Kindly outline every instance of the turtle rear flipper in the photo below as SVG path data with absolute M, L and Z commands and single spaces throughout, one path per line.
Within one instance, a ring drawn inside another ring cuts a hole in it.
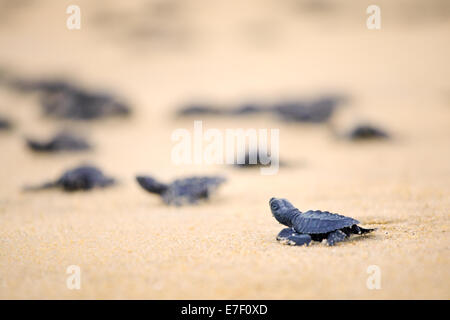
M 347 236 L 344 232 L 340 230 L 336 230 L 336 231 L 329 233 L 328 237 L 327 238 L 327 242 L 329 246 L 333 246 L 335 243 L 343 241 Z

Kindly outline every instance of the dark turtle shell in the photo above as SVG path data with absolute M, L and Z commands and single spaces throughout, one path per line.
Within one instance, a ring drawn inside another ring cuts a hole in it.
M 208 199 L 211 193 L 227 180 L 221 176 L 193 176 L 191 177 L 178 179 L 169 184 L 162 183 L 150 176 L 136 176 L 137 180 L 140 186 L 149 192 L 162 196 L 163 201 L 167 204 L 180 206 L 186 204 L 193 204 L 202 199 Z
M 167 190 L 163 195 L 163 199 L 166 203 L 180 205 L 184 203 L 194 203 L 200 199 L 205 199 L 209 197 L 211 192 L 218 188 L 218 186 L 224 182 L 225 178 L 218 176 L 212 176 L 210 177 L 207 176 L 203 177 L 192 177 L 181 179 L 177 179 L 171 184 L 169 186 Z
M 294 219 L 293 223 L 293 227 L 298 233 L 311 234 L 318 234 L 331 232 L 340 229 L 347 227 L 351 227 L 352 225 L 359 224 L 359 221 L 355 220 L 355 219 L 337 214 L 331 213 L 327 211 L 311 210 L 300 214 Z
M 67 171 L 57 180 L 56 184 L 62 187 L 65 191 L 86 190 L 92 189 L 95 187 L 106 187 L 115 183 L 114 179 L 104 175 L 102 171 L 96 167 L 87 165 L 85 166 L 83 165 Z
M 82 137 L 70 132 L 63 131 L 55 135 L 54 137 L 47 141 L 41 141 L 33 139 L 27 139 L 27 144 L 30 149 L 37 152 L 47 152 L 70 151 L 79 151 L 86 150 L 91 148 L 90 144 Z

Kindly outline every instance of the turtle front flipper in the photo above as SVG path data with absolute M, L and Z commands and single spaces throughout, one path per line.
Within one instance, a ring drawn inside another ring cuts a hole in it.
M 296 246 L 307 245 L 312 241 L 311 236 L 307 234 L 301 234 L 296 232 L 291 228 L 286 228 L 281 230 L 279 234 L 277 236 L 277 240 L 285 244 Z
M 336 230 L 328 234 L 327 241 L 328 245 L 331 246 L 332 246 L 336 243 L 344 240 L 347 236 L 344 232 L 340 230 Z

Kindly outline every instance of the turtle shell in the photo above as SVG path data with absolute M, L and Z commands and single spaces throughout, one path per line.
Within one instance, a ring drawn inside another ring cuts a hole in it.
M 298 233 L 311 234 L 318 234 L 331 232 L 340 229 L 354 225 L 360 223 L 355 219 L 337 214 L 331 213 L 327 211 L 311 210 L 300 214 L 296 216 L 293 222 L 293 227 Z
M 91 189 L 95 187 L 105 187 L 114 184 L 114 179 L 109 177 L 105 176 L 102 171 L 95 167 L 91 166 L 81 166 L 74 169 L 67 171 L 58 179 L 57 184 L 63 187 L 65 191 L 86 190 Z
M 171 203 L 180 204 L 184 202 L 193 203 L 200 199 L 209 198 L 210 192 L 214 191 L 217 187 L 225 181 L 225 178 L 218 176 L 214 176 L 210 177 L 204 176 L 206 177 L 191 177 L 182 179 L 178 179 L 174 181 L 163 195 L 163 200 L 167 203 Z

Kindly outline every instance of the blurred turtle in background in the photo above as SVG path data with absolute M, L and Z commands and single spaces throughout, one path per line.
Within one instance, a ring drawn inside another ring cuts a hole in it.
M 278 158 L 274 159 L 270 152 L 263 150 L 261 154 L 261 149 L 258 148 L 256 149 L 247 150 L 244 154 L 240 155 L 238 154 L 236 163 L 233 165 L 238 168 L 254 168 L 269 167 L 273 164 L 279 167 L 283 167 L 287 166 L 285 162 L 282 161 Z
M 105 176 L 101 170 L 93 166 L 86 165 L 82 165 L 64 172 L 58 179 L 35 186 L 28 186 L 24 188 L 24 191 L 35 191 L 56 188 L 60 188 L 64 191 L 90 190 L 94 188 L 102 188 L 114 185 L 115 181 L 112 177 Z
M 285 121 L 294 122 L 322 123 L 327 121 L 333 114 L 338 105 L 345 101 L 346 97 L 335 95 L 325 95 L 312 100 L 304 100 L 300 99 L 277 102 L 271 105 L 247 102 L 232 108 L 214 107 L 210 105 L 203 104 L 193 104 L 179 110 L 177 114 L 181 116 L 226 115 L 224 116 L 245 116 L 265 113 L 272 114 Z
M 41 94 L 40 101 L 44 114 L 52 117 L 65 119 L 84 120 L 90 120 L 113 116 L 121 116 L 130 115 L 131 109 L 125 104 L 112 95 L 107 93 L 86 90 L 66 81 L 58 80 L 10 80 L 9 84 L 13 87 L 23 92 L 38 92 Z
M 369 124 L 359 124 L 350 130 L 346 135 L 347 138 L 351 140 L 358 140 L 358 141 L 362 140 L 385 139 L 389 138 L 390 137 L 388 133 L 387 133 L 383 130 L 379 128 Z
M 331 96 L 323 96 L 311 101 L 297 100 L 289 101 L 278 103 L 273 106 L 272 111 L 274 113 L 283 120 L 289 122 L 323 123 L 328 121 L 340 103 L 344 101 L 343 97 L 329 95 Z
M 39 141 L 34 139 L 28 138 L 26 139 L 27 145 L 31 150 L 38 152 L 49 152 L 72 151 L 82 151 L 90 149 L 91 145 L 82 137 L 68 131 L 61 131 L 55 135 L 50 139 L 46 141 Z
M 227 108 L 205 104 L 191 104 L 177 111 L 177 116 L 211 116 L 215 115 L 234 116 L 240 116 L 261 113 L 269 110 L 255 103 L 245 103 L 233 108 Z
M 139 185 L 148 192 L 161 196 L 162 199 L 166 204 L 171 205 L 179 206 L 187 204 L 196 204 L 201 200 L 205 200 L 209 199 L 211 195 L 220 185 L 227 180 L 221 176 L 195 176 L 176 180 L 168 184 L 162 183 L 150 176 L 137 176 L 136 178 Z
M 0 117 L 0 130 L 10 130 L 12 128 L 12 124 L 8 119 L 4 118 L 1 115 Z
M 270 110 L 266 107 L 256 103 L 248 103 L 248 102 L 230 110 L 229 111 L 230 114 L 234 116 L 241 116 L 258 114 L 263 113 L 268 111 Z
M 361 122 L 348 127 L 349 129 L 338 128 L 340 127 L 332 123 L 328 123 L 328 128 L 333 136 L 339 139 L 353 141 L 359 141 L 384 140 L 390 139 L 392 137 L 385 130 L 371 124 Z
M 179 110 L 178 109 L 177 115 L 181 117 L 190 116 L 194 116 L 213 115 L 219 115 L 223 113 L 223 110 L 211 106 L 207 104 L 191 104 Z

